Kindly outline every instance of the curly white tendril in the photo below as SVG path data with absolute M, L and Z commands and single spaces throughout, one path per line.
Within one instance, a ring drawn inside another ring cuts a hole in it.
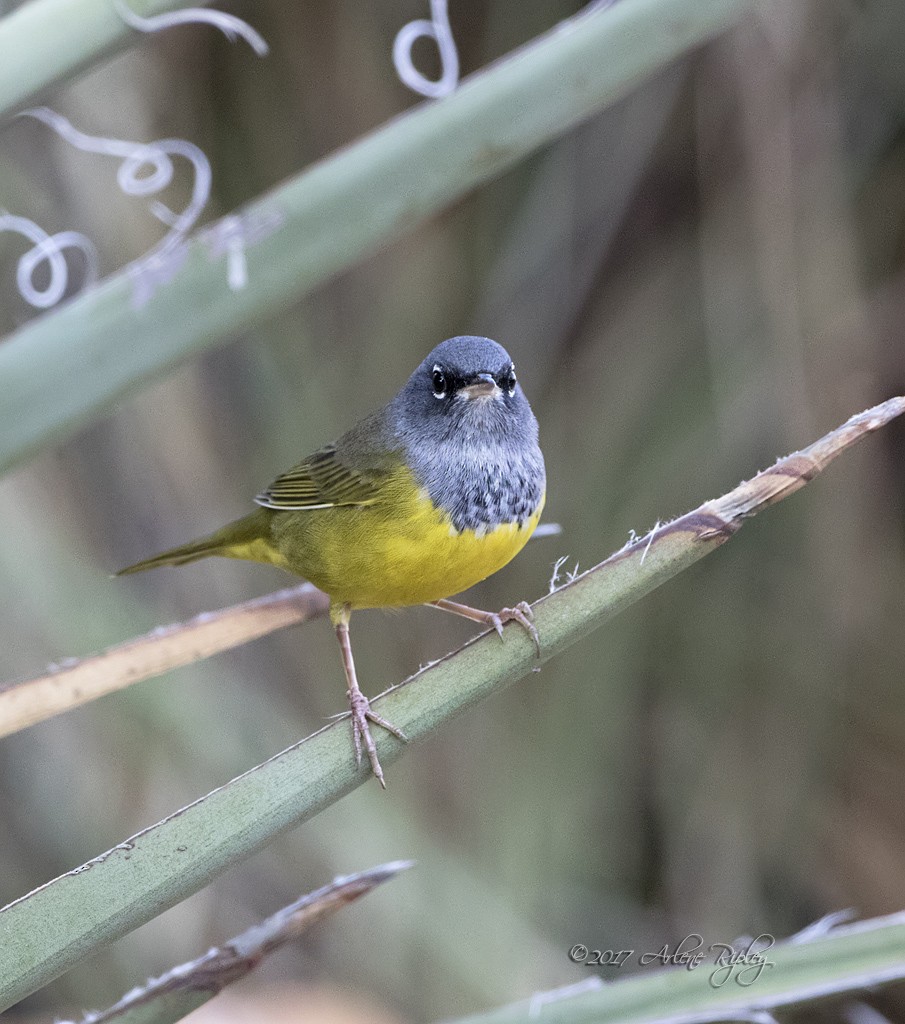
M 216 27 L 233 43 L 240 37 L 250 45 L 258 56 L 263 57 L 269 53 L 269 47 L 266 41 L 256 30 L 236 16 L 218 11 L 201 8 L 190 8 L 148 17 L 139 15 L 128 6 L 124 0 L 114 0 L 114 7 L 122 19 L 131 27 L 142 32 L 151 33 L 177 26 L 194 23 L 204 23 Z
M 212 180 L 210 164 L 203 151 L 192 143 L 179 139 L 165 139 L 146 144 L 88 135 L 78 130 L 64 117 L 45 106 L 23 112 L 20 116 L 30 116 L 49 126 L 67 142 L 82 151 L 117 157 L 123 161 L 117 173 L 117 183 L 124 194 L 149 199 L 170 185 L 174 177 L 173 156 L 180 156 L 189 161 L 194 171 L 191 200 L 182 212 L 175 212 L 160 200 L 152 199 L 149 203 L 150 213 L 171 229 L 161 241 L 131 266 L 133 275 L 139 275 L 144 266 L 164 263 L 180 247 L 200 216 L 210 195 Z
M 50 235 L 31 220 L 0 210 L 0 232 L 7 231 L 21 234 L 33 243 L 33 247 L 21 256 L 17 265 L 16 279 L 19 295 L 34 308 L 46 309 L 56 305 L 65 296 L 69 283 L 69 269 L 63 252 L 67 249 L 78 249 L 84 254 L 85 268 L 82 288 L 88 287 L 98 279 L 98 260 L 96 248 L 86 235 L 73 231 L 63 231 Z M 49 279 L 45 287 L 41 288 L 36 284 L 35 277 L 38 268 L 46 262 Z
M 151 252 L 160 253 L 172 248 L 191 229 L 203 210 L 211 191 L 212 176 L 209 162 L 203 151 L 192 143 L 179 139 L 163 139 L 148 144 L 88 135 L 78 130 L 63 116 L 45 106 L 22 112 L 19 116 L 32 117 L 46 124 L 67 142 L 81 151 L 112 156 L 123 159 L 117 174 L 117 182 L 124 195 L 150 198 L 168 187 L 174 176 L 172 156 L 182 156 L 191 163 L 195 173 L 191 201 L 179 214 L 157 199 L 149 203 L 150 213 L 171 229 Z M 148 168 L 151 173 L 141 173 Z
M 459 80 L 459 60 L 448 17 L 447 0 L 430 0 L 431 20 L 421 19 L 407 24 L 398 32 L 393 45 L 393 60 L 397 73 L 404 84 L 413 90 L 429 98 L 441 98 L 454 92 Z M 436 81 L 429 80 L 415 68 L 412 59 L 413 42 L 422 37 L 432 38 L 438 46 L 441 65 L 441 77 Z

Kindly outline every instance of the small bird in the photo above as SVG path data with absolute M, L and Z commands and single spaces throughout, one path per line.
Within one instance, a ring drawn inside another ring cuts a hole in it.
M 386 405 L 273 481 L 255 500 L 259 509 L 202 539 L 172 549 L 120 570 L 119 575 L 216 556 L 270 563 L 306 579 L 330 596 L 330 617 L 341 647 L 350 707 L 356 763 L 360 764 L 363 746 L 379 784 L 386 787 L 369 721 L 405 741 L 405 734 L 373 711 L 357 680 L 349 636 L 350 613 L 356 609 L 427 604 L 493 627 L 502 636 L 503 623 L 515 621 L 529 633 L 539 654 L 539 638 L 527 602 L 492 613 L 447 600 L 499 570 L 521 550 L 537 526 L 545 501 L 545 470 L 536 420 L 517 380 L 513 362 L 503 347 L 485 337 L 458 336 L 438 344 L 417 368 L 399 393 Z

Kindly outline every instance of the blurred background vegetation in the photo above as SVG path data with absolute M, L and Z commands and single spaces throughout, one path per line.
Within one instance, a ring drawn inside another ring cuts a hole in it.
M 559 555 L 587 567 L 647 528 L 725 490 L 859 410 L 905 389 L 905 62 L 905 9 L 899 0 L 762 2 L 738 28 L 642 86 L 624 101 L 340 277 L 295 308 L 181 369 L 62 446 L 0 480 L 0 638 L 4 679 L 23 678 L 66 656 L 86 654 L 148 629 L 285 585 L 276 570 L 220 560 L 116 582 L 111 570 L 242 515 L 261 484 L 386 400 L 434 343 L 455 333 L 486 333 L 508 346 L 541 425 L 549 479 L 548 518 L 563 523 L 563 537 L 538 541 L 471 596 L 487 608 L 542 594 Z M 379 1022 L 449 1017 L 585 977 L 565 956 L 570 946 L 654 949 L 696 931 L 712 943 L 766 930 L 780 937 L 841 906 L 872 916 L 905 908 L 905 818 L 900 807 L 905 751 L 902 428 L 893 424 L 794 500 L 523 683 L 461 720 L 390 768 L 387 794 L 370 784 L 30 999 L 19 1010 L 43 1019 L 113 1002 L 130 985 L 226 938 L 335 874 L 412 856 L 419 866 L 269 962 L 245 988 L 258 1019 Z M 82 862 L 314 729 L 345 705 L 340 658 L 330 629 L 320 621 L 260 641 L 30 729 L 0 743 L 0 904 Z M 84 131 L 127 139 L 188 138 L 206 150 L 215 171 L 210 217 L 227 212 L 418 101 L 397 81 L 389 55 L 397 30 L 428 11 L 423 0 L 309 0 L 304 5 L 264 0 L 230 9 L 249 18 L 273 46 L 267 61 L 199 26 L 158 34 L 46 99 Z M 38 221 L 46 230 L 81 229 L 98 244 L 106 274 L 146 251 L 162 232 L 141 203 L 116 191 L 116 160 L 74 152 L 39 124 L 19 120 L 0 132 L 0 206 Z M 365 690 L 373 694 L 470 636 L 469 624 L 419 609 L 356 616 L 353 641 Z M 463 73 L 474 71 L 579 9 L 553 0 L 450 0 Z M 0 331 L 9 333 L 30 316 L 13 283 L 21 239 L 0 235 Z M 905 1015 L 905 993 L 875 1001 L 894 1020 Z M 415 58 L 428 70 L 436 56 L 425 42 Z

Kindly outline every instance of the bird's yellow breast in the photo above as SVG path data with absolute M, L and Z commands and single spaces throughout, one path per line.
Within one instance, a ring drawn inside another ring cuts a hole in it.
M 440 600 L 465 590 L 502 568 L 521 550 L 537 526 L 544 504 L 543 496 L 533 515 L 523 523 L 507 522 L 485 530 L 455 530 L 447 513 L 436 507 L 408 472 L 401 471 L 383 485 L 380 499 L 372 504 L 274 513 L 272 533 L 282 566 L 306 578 L 330 595 L 335 604 L 348 604 L 355 608 L 405 606 Z

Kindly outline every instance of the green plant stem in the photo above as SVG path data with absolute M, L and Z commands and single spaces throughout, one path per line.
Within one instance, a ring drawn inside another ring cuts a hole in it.
M 802 941 L 792 940 L 764 949 L 771 937 L 751 948 L 751 957 L 761 951 L 766 965 L 759 969 L 753 958 L 730 969 L 716 961 L 721 951 L 704 948 L 705 958 L 695 969 L 677 968 L 653 971 L 607 984 L 595 991 L 536 994 L 532 999 L 461 1019 L 454 1024 L 527 1024 L 539 1020 L 546 1024 L 702 1024 L 735 1021 L 765 1022 L 775 1020 L 769 1013 L 905 979 L 905 914 L 899 914 L 842 926 L 821 937 Z M 748 943 L 737 943 L 742 953 L 748 952 Z
M 126 24 L 116 11 L 112 0 L 29 0 L 0 21 L 0 121 L 22 108 L 55 84 L 64 82 L 97 61 L 126 47 L 131 40 L 143 38 Z M 186 7 L 207 5 L 211 0 L 131 0 L 130 5 L 138 15 L 152 16 Z
M 367 764 L 355 767 L 347 721 L 330 725 L 102 855 L 0 910 L 0 1012 L 94 951 L 195 892 L 230 865 L 262 848 L 274 837 L 317 813 L 371 777 Z M 791 455 L 725 495 L 652 532 L 534 604 L 544 661 L 554 656 L 599 625 L 729 539 L 748 518 L 803 487 L 843 450 L 905 411 L 905 398 L 895 398 L 852 419 L 808 448 Z M 445 722 L 530 672 L 537 664 L 531 640 L 517 624 L 509 624 L 501 641 L 494 632 L 485 634 L 378 698 L 379 713 L 404 730 L 413 742 L 424 738 Z M 384 769 L 404 754 L 405 744 L 375 729 Z M 383 799 L 374 783 L 374 799 Z
M 625 0 L 611 9 L 591 10 L 562 23 L 552 32 L 464 82 L 449 98 L 421 105 L 262 197 L 237 215 L 247 226 L 280 225 L 247 248 L 248 282 L 236 292 L 229 289 L 223 258 L 212 259 L 210 233 L 189 243 L 184 261 L 140 309 L 132 304 L 133 278 L 121 272 L 63 307 L 26 325 L 0 346 L 0 379 L 5 399 L 0 404 L 0 471 L 66 436 L 99 415 L 117 399 L 165 373 L 181 361 L 220 342 L 293 301 L 389 239 L 411 229 L 438 210 L 622 96 L 646 76 L 723 30 L 749 6 L 749 0 Z

